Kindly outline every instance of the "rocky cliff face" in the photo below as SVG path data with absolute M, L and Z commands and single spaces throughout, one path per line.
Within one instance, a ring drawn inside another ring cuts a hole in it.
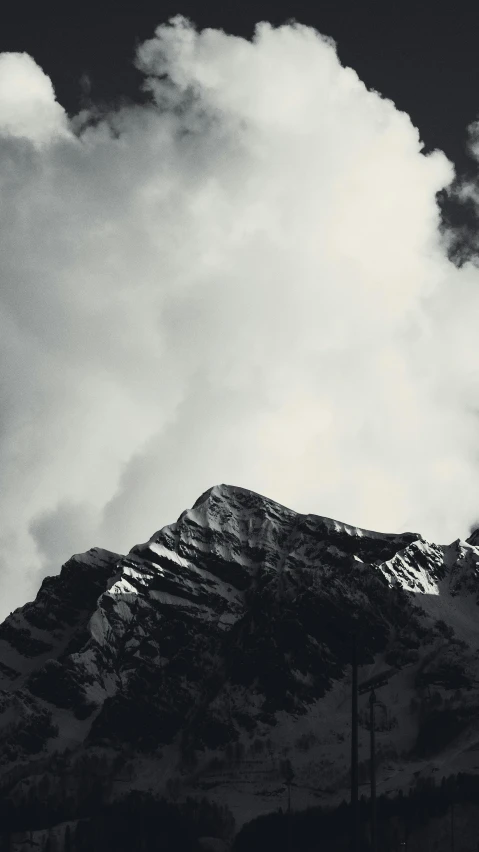
M 363 530 L 326 518 L 298 514 L 250 491 L 219 485 L 205 493 L 188 512 L 124 556 L 98 549 L 70 558 L 57 577 L 46 578 L 35 601 L 14 612 L 0 628 L 0 784 L 12 807 L 34 800 L 57 808 L 59 822 L 88 810 L 89 800 L 111 802 L 126 789 L 151 789 L 176 800 L 189 795 L 204 795 L 231 808 L 238 823 L 284 804 L 284 763 L 289 759 L 295 774 L 293 794 L 297 807 L 337 801 L 347 794 L 349 775 L 349 715 L 351 631 L 358 635 L 360 680 L 386 670 L 390 681 L 377 692 L 378 792 L 407 787 L 418 773 L 446 774 L 462 769 L 479 772 L 479 746 L 477 657 L 479 652 L 478 594 L 479 550 L 477 536 L 445 546 L 428 543 L 418 534 L 387 535 Z M 367 786 L 367 696 L 361 702 L 360 779 Z

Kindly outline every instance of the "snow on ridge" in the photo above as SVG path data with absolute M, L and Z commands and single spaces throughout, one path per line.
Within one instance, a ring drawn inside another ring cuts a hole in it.
M 135 585 L 133 585 L 126 574 L 125 572 L 108 590 L 108 594 L 115 596 L 129 597 L 136 598 L 138 595 L 138 591 Z
M 411 542 L 405 549 L 399 551 L 392 557 L 377 566 L 391 586 L 396 581 L 405 589 L 415 593 L 419 592 L 431 595 L 440 595 L 440 590 L 439 584 L 429 571 L 420 564 L 415 563 L 414 554 L 418 550 L 428 556 L 431 561 L 431 569 L 438 564 L 438 555 L 424 540 Z
M 466 540 L 459 538 L 453 543 L 456 547 L 459 552 L 470 553 L 472 552 L 476 554 L 479 559 L 479 535 L 476 540 L 477 540 L 477 545 L 471 542 L 470 538 Z M 452 547 L 452 545 L 449 546 Z
M 146 547 L 158 556 L 162 556 L 181 567 L 188 568 L 190 567 L 190 563 L 176 552 L 155 541 L 150 541 Z

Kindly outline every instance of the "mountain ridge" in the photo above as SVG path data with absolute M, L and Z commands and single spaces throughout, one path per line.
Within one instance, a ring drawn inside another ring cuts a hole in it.
M 432 544 L 416 533 L 383 534 L 312 514 L 300 514 L 245 488 L 219 484 L 207 490 L 178 519 L 123 555 L 96 548 L 69 558 L 58 576 L 44 579 L 36 599 L 13 612 L 0 627 L 0 787 L 12 803 L 38 784 L 38 764 L 51 787 L 48 796 L 65 797 L 52 779 L 60 764 L 74 776 L 76 767 L 101 755 L 112 771 L 97 793 L 106 804 L 121 795 L 120 764 L 131 766 L 130 787 L 178 797 L 204 794 L 233 811 L 238 824 L 279 805 L 284 796 L 283 762 L 293 763 L 303 807 L 315 803 L 331 804 L 347 796 L 349 777 L 350 632 L 358 631 L 360 672 L 362 680 L 389 666 L 397 673 L 382 693 L 388 707 L 384 729 L 378 732 L 378 790 L 408 789 L 415 772 L 437 774 L 457 765 L 476 768 L 473 746 L 479 739 L 473 718 L 479 699 L 476 671 L 479 652 L 478 602 L 479 550 L 476 534 L 448 545 Z M 64 814 L 71 820 L 83 803 L 83 791 L 74 785 Z M 367 778 L 367 740 L 362 736 L 360 754 L 361 779 Z M 444 729 L 452 711 L 458 720 L 451 740 Z M 367 713 L 361 704 L 361 725 L 367 726 Z

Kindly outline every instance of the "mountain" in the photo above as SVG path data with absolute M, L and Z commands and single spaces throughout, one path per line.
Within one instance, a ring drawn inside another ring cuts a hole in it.
M 288 760 L 294 771 L 293 808 L 334 804 L 348 797 L 350 748 L 351 634 L 357 634 L 360 682 L 386 671 L 390 680 L 377 690 L 377 793 L 409 788 L 419 776 L 441 777 L 460 771 L 479 772 L 479 681 L 476 674 L 479 650 L 479 533 L 445 546 L 431 543 L 414 533 L 381 534 L 315 515 L 301 515 L 248 490 L 221 484 L 204 493 L 189 510 L 124 556 L 96 548 L 68 560 L 58 576 L 45 578 L 36 599 L 11 614 L 0 627 L 0 788 L 5 809 L 39 829 L 77 819 L 99 805 L 115 802 L 129 790 L 149 790 L 174 802 L 204 798 L 230 810 L 238 827 L 252 817 L 286 806 L 285 767 Z M 360 791 L 368 794 L 368 696 L 360 698 Z

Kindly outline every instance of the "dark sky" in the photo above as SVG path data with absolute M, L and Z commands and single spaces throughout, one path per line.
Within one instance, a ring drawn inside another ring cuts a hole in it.
M 82 9 L 56 15 L 43 10 L 36 17 L 26 17 L 20 4 L 9 20 L 2 20 L 0 48 L 7 51 L 25 51 L 31 54 L 52 79 L 60 102 L 70 113 L 78 108 L 81 95 L 80 79 L 85 71 L 93 80 L 92 96 L 94 100 L 113 99 L 122 95 L 135 96 L 139 78 L 131 64 L 135 43 L 152 35 L 154 27 L 178 13 L 184 14 L 200 27 L 210 26 L 251 38 L 255 22 L 265 20 L 278 24 L 293 18 L 333 37 L 337 42 L 341 60 L 354 68 L 365 83 L 393 100 L 398 108 L 409 112 L 428 149 L 439 147 L 462 169 L 468 165 L 465 151 L 466 127 L 479 113 L 479 6 L 463 2 L 445 5 L 422 1 L 411 5 L 395 0 L 380 3 L 357 0 L 333 0 L 282 2 L 196 2 L 189 0 L 167 0 L 167 2 L 126 4 L 121 12 L 100 4 L 93 16 Z

